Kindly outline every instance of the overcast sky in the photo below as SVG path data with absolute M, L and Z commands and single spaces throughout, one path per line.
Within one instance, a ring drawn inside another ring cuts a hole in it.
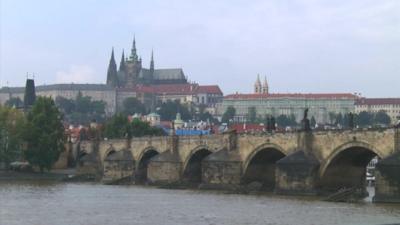
M 60 0 L 55 1 L 31 0 L 0 0 L 0 86 L 24 86 L 27 72 L 35 74 L 36 84 L 69 83 L 104 83 L 112 45 L 115 49 L 116 59 L 119 64 L 122 49 L 130 51 L 132 39 L 135 33 L 138 52 L 143 59 L 144 66 L 148 67 L 150 55 L 153 47 L 156 68 L 168 68 L 181 67 L 190 80 L 203 84 L 219 84 L 225 95 L 236 91 L 244 93 L 253 92 L 253 85 L 258 73 L 268 78 L 271 92 L 339 92 L 360 93 L 368 97 L 400 97 L 400 0 L 326 0 L 269 0 L 238 1 L 232 0 L 188 1 L 158 1 L 144 0 L 140 1 Z

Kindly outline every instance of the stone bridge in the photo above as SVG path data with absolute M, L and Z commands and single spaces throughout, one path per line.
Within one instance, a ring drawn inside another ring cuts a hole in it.
M 374 157 L 378 157 L 379 161 L 376 172 L 376 190 L 375 201 L 393 201 L 400 202 L 400 146 L 399 129 L 368 131 L 343 131 L 309 132 L 262 134 L 248 134 L 238 135 L 233 131 L 218 135 L 194 136 L 169 136 L 97 141 L 84 141 L 77 144 L 76 148 L 79 153 L 79 161 L 78 170 L 81 174 L 90 173 L 100 174 L 104 182 L 110 182 L 123 178 L 131 178 L 136 182 L 143 182 L 157 184 L 199 184 L 206 188 L 223 188 L 246 185 L 257 182 L 264 189 L 268 189 L 281 194 L 311 194 L 330 193 L 344 187 L 352 187 L 365 188 L 366 166 Z

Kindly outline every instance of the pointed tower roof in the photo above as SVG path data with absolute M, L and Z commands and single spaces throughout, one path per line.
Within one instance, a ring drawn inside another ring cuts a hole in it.
M 119 70 L 120 71 L 125 71 L 125 60 L 124 49 L 123 49 L 120 63 Z
M 257 79 L 255 83 L 255 85 L 261 85 L 260 76 L 261 75 L 257 74 Z
M 107 73 L 107 84 L 114 86 L 117 86 L 118 81 L 117 74 L 117 68 L 114 55 L 114 48 L 112 48 L 112 51 L 110 60 Z
M 136 46 L 135 37 L 134 35 L 133 40 L 131 52 L 130 59 L 132 59 L 137 60 L 138 58 Z
M 265 76 L 264 75 L 264 80 L 263 85 L 264 87 L 268 87 L 267 77 Z
M 150 70 L 154 71 L 154 60 L 153 49 L 151 53 L 150 69 Z

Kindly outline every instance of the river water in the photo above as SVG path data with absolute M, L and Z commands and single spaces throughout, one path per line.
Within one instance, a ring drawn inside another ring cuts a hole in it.
M 137 186 L 108 186 L 99 184 L 75 183 L 42 183 L 10 182 L 0 182 L 0 225 L 97 225 L 130 225 L 134 224 L 143 225 L 151 224 L 160 225 L 254 225 L 287 225 L 301 225 L 322 224 L 326 225 L 341 224 L 359 225 L 380 224 L 400 224 L 400 205 L 363 203 L 352 204 L 348 203 L 332 203 L 319 201 L 314 199 L 271 195 L 250 195 L 228 194 L 221 192 L 190 190 L 171 190 Z

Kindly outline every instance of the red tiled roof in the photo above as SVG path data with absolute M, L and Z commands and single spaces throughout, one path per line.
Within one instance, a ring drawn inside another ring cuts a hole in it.
M 400 105 L 400 98 L 361 98 L 357 100 L 355 104 L 358 105 Z
M 218 94 L 222 95 L 223 94 L 221 90 L 218 85 L 200 85 L 199 87 L 198 85 L 197 93 L 203 93 Z
M 153 85 L 147 86 L 141 85 L 137 85 L 134 90 L 137 92 L 147 93 L 164 94 L 170 94 L 187 95 L 201 93 L 219 94 L 223 95 L 218 85 L 209 85 L 201 86 L 197 84 L 160 84 L 158 85 Z
M 252 99 L 273 98 L 296 98 L 317 99 L 340 99 L 345 98 L 356 99 L 357 97 L 358 96 L 348 93 L 305 93 L 307 94 L 299 93 L 281 93 L 263 94 L 259 94 L 253 93 L 255 94 L 234 94 L 228 95 L 223 98 L 228 99 Z

